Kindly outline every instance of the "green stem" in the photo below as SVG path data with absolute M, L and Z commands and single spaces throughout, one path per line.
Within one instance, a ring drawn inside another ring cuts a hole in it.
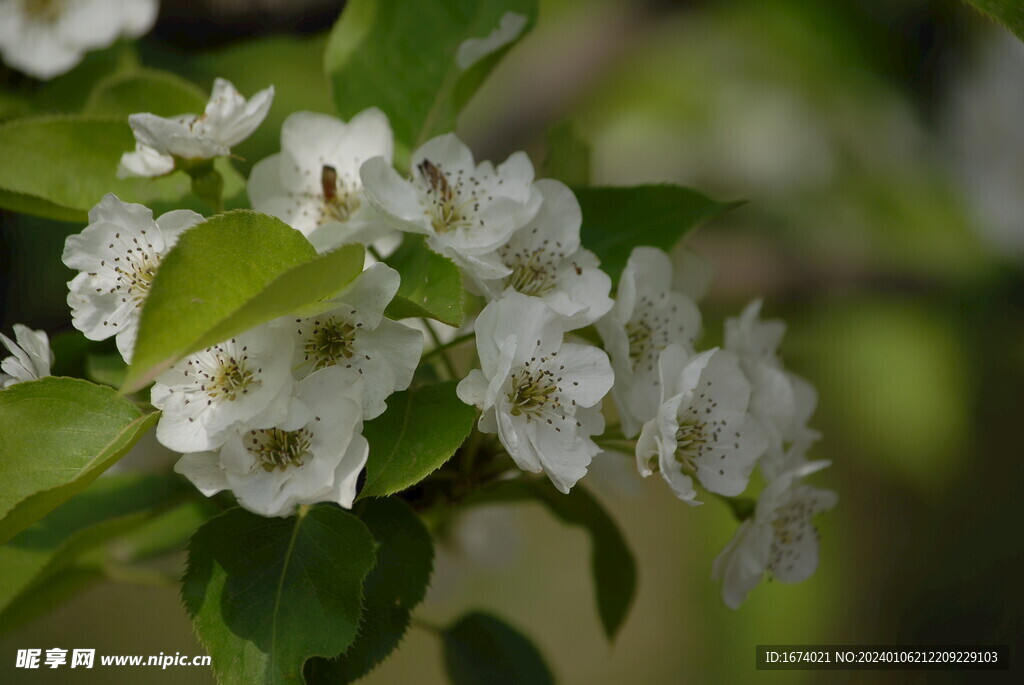
M 421 360 L 425 360 L 437 354 L 444 353 L 449 349 L 457 346 L 475 337 L 475 333 L 471 332 L 462 335 L 448 342 L 433 348 L 422 355 Z
M 177 585 L 177 579 L 166 574 L 146 568 L 114 563 L 103 564 L 102 568 L 107 578 L 115 582 L 142 586 L 165 587 Z
M 411 625 L 425 631 L 433 633 L 440 636 L 444 633 L 444 629 L 437 625 L 414 616 L 410 616 L 410 625 Z
M 445 352 L 440 352 L 441 361 L 447 372 L 450 380 L 458 379 L 459 375 L 455 369 L 451 360 Z M 423 321 L 430 337 L 434 344 L 436 349 L 444 347 L 444 343 L 442 343 L 438 334 L 428 319 L 424 318 Z

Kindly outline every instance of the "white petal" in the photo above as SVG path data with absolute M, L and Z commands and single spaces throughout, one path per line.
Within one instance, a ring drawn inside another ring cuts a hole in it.
M 461 70 L 465 71 L 482 59 L 514 41 L 521 34 L 527 23 L 527 16 L 510 11 L 503 14 L 497 27 L 484 38 L 473 38 L 465 40 L 460 44 L 456 53 L 456 63 Z
M 364 163 L 360 169 L 360 176 L 366 198 L 393 221 L 395 228 L 403 231 L 429 235 L 433 233 L 425 207 L 421 203 L 419 196 L 412 184 L 401 177 L 383 157 L 375 157 Z
M 217 452 L 207 452 L 191 453 L 183 454 L 174 467 L 174 471 L 187 477 L 205 496 L 209 497 L 230 487 L 223 468 L 220 466 Z
M 610 390 L 615 379 L 606 353 L 596 347 L 574 344 L 563 344 L 557 354 L 557 366 L 554 359 L 551 364 L 552 370 L 564 379 L 561 384 L 564 396 L 575 401 L 577 405 L 584 407 L 592 406 L 601 400 Z
M 174 170 L 175 164 L 173 157 L 159 152 L 155 149 L 141 143 L 136 143 L 135 152 L 124 153 L 120 160 L 117 174 L 117 178 L 146 177 L 157 177 L 170 173 Z
M 722 597 L 726 605 L 736 610 L 750 591 L 760 583 L 768 564 L 772 539 L 772 526 L 758 525 L 752 519 L 743 522 L 732 539 L 713 562 L 712 573 L 713 578 L 722 580 Z

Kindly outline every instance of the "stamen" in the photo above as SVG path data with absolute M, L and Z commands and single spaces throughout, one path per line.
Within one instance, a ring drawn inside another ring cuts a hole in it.
M 245 437 L 244 442 L 247 449 L 259 462 L 264 471 L 269 472 L 276 470 L 284 471 L 291 467 L 301 467 L 305 456 L 309 453 L 312 436 L 311 432 L 304 428 L 292 431 L 286 431 L 278 428 L 251 430 Z

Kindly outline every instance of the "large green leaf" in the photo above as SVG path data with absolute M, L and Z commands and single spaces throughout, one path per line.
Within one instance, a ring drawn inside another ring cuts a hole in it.
M 452 685 L 553 685 L 554 679 L 542 655 L 529 639 L 500 619 L 492 615 L 480 612 L 474 612 L 464 616 L 456 623 L 445 630 L 442 636 L 445 662 Z
M 363 248 L 353 244 L 319 256 L 301 233 L 274 217 L 247 210 L 236 210 L 216 216 L 184 232 L 173 249 L 164 257 L 144 305 L 132 363 L 124 385 L 128 392 L 142 387 L 178 359 L 333 294 L 347 285 L 362 270 Z
M 148 112 L 165 117 L 191 113 L 203 113 L 209 96 L 196 85 L 172 73 L 153 69 L 138 69 L 112 74 L 99 81 L 90 95 L 84 107 L 84 113 L 98 116 L 125 117 L 133 113 Z
M 156 421 L 158 413 L 144 414 L 129 401 L 110 388 L 95 385 L 79 379 L 49 377 L 40 380 L 16 384 L 0 392 L 0 542 L 4 542 L 82 490 L 127 452 L 131 447 Z
M 583 223 L 581 236 L 583 245 L 596 253 L 601 260 L 603 269 L 617 282 L 633 248 L 643 244 L 668 250 L 689 230 L 738 204 L 716 202 L 691 189 L 672 185 L 643 185 L 631 187 L 573 187 L 582 209 Z
M 15 120 L 0 125 L 0 207 L 66 221 L 87 221 L 87 212 L 109 191 L 127 202 L 138 202 L 161 209 L 196 206 L 194 199 L 191 204 L 181 201 L 190 196 L 190 180 L 186 175 L 179 173 L 156 179 L 118 179 L 116 173 L 121 155 L 134 149 L 135 140 L 125 118 L 106 118 L 83 116 L 50 116 Z M 228 198 L 238 193 L 244 183 L 226 160 L 217 160 L 217 168 L 225 178 L 225 194 Z
M 322 683 L 336 685 L 352 682 L 368 673 L 398 646 L 409 624 L 410 612 L 423 598 L 430 580 L 433 558 L 433 546 L 430 534 L 421 520 L 405 503 L 395 498 L 365 500 L 353 509 L 377 541 L 377 564 L 366 579 L 363 612 L 357 639 L 342 657 L 335 659 L 314 659 L 307 663 L 306 676 L 310 684 Z
M 370 106 L 380 107 L 390 118 L 398 146 L 412 151 L 433 135 L 454 130 L 456 115 L 501 56 L 531 28 L 536 18 L 537 0 L 456 0 L 440 3 L 435 0 L 350 0 L 332 32 L 325 56 L 325 68 L 331 79 L 335 104 L 344 119 Z M 457 62 L 458 50 L 465 40 L 485 38 L 495 31 L 506 12 L 512 12 L 526 18 L 526 24 L 515 38 L 463 69 Z
M 1017 35 L 1019 39 L 1024 40 L 1024 5 L 1018 0 L 964 0 L 984 14 L 1003 24 Z
M 363 432 L 370 446 L 365 483 L 359 497 L 380 497 L 392 494 L 418 483 L 448 460 L 469 434 L 476 416 L 475 410 L 459 400 L 455 392 L 456 382 L 452 381 L 425 386 L 417 389 L 396 393 L 389 398 L 387 411 L 379 417 L 365 424 Z
M 374 541 L 366 527 L 356 517 L 332 505 L 319 505 L 288 519 L 267 519 L 236 508 L 209 521 L 192 538 L 182 595 L 198 636 L 210 654 L 219 683 L 240 685 L 303 683 L 303 665 L 311 656 L 332 657 L 344 652 L 355 639 L 362 606 L 362 583 L 374 564 Z
M 565 523 L 583 528 L 591 538 L 591 567 L 594 580 L 598 612 L 607 637 L 612 640 L 624 622 L 635 595 L 636 585 L 636 568 L 634 558 L 616 524 L 597 500 L 578 484 L 566 496 L 557 491 L 545 480 L 515 480 L 502 482 L 481 491 L 465 501 L 466 505 L 487 504 L 497 502 L 522 502 L 537 501 L 543 504 L 557 517 Z
M 82 553 L 150 520 L 167 507 L 194 491 L 179 478 L 155 474 L 117 474 L 99 480 L 0 547 L 0 576 L 5 580 L 0 586 L 0 630 L 7 629 L 3 614 L 13 602 L 23 595 L 32 594 L 31 587 L 70 564 Z
M 461 275 L 455 264 L 449 259 L 430 250 L 422 237 L 407 235 L 398 249 L 384 261 L 401 274 L 401 282 L 398 292 L 386 311 L 387 316 L 394 319 L 426 317 L 453 326 L 461 326 L 463 319 L 463 292 Z

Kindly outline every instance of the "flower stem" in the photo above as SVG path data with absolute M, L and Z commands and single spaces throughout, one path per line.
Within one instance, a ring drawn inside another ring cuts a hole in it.
M 424 358 L 434 352 L 439 352 L 442 363 L 446 370 L 451 380 L 459 379 L 459 375 L 455 369 L 451 360 L 443 349 L 445 345 L 440 339 L 439 335 L 427 318 L 422 319 L 432 341 L 434 342 L 435 348 L 424 355 Z
M 476 334 L 471 332 L 460 336 L 448 342 L 435 347 L 421 355 L 421 361 L 429 358 L 437 354 L 443 353 L 447 350 L 474 338 Z

